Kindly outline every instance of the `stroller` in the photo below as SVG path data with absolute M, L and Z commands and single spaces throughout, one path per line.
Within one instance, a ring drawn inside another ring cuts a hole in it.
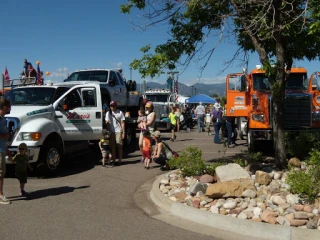
M 187 129 L 185 130 L 190 131 L 191 128 L 195 126 L 196 123 L 194 121 L 191 115 L 184 114 L 182 115 L 183 117 L 183 121 L 180 120 L 180 128 L 183 129 Z

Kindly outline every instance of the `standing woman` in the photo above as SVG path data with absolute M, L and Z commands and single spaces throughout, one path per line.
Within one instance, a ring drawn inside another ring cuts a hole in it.
M 176 106 L 176 110 L 175 113 L 177 117 L 177 126 L 176 131 L 179 132 L 180 130 L 180 117 L 182 114 L 179 108 L 179 107 Z
M 147 116 L 147 121 L 146 125 L 147 129 L 150 133 L 152 136 L 152 134 L 155 130 L 155 125 L 156 115 L 154 111 L 153 112 L 154 108 L 153 103 L 150 101 L 148 101 L 145 106 L 146 111 L 145 112 Z M 142 154 L 143 142 L 143 134 L 144 133 L 140 132 L 139 141 L 139 148 Z M 143 159 L 141 159 L 141 162 L 143 162 Z

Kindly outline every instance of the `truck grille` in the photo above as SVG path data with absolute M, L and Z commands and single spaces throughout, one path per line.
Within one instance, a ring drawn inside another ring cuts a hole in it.
M 285 100 L 283 119 L 284 123 L 284 127 L 285 129 L 289 129 L 310 128 L 312 125 L 312 107 L 311 96 L 305 94 L 301 95 L 295 94 L 286 95 Z M 270 110 L 272 107 L 272 100 L 271 98 L 270 105 Z M 271 109 L 270 114 L 271 114 L 270 119 L 271 119 L 272 114 L 272 110 Z

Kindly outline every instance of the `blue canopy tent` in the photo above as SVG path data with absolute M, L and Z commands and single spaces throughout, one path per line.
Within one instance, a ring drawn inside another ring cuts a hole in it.
M 216 100 L 204 94 L 200 94 L 195 96 L 194 96 L 187 99 L 185 101 L 186 104 L 199 104 L 199 102 L 202 102 L 204 104 L 212 104 L 216 103 Z

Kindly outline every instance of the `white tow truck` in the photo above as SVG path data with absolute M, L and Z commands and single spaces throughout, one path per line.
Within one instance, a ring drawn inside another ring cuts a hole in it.
M 30 163 L 34 163 L 38 169 L 45 173 L 51 173 L 57 170 L 63 156 L 75 154 L 85 147 L 89 145 L 89 142 L 97 142 L 101 136 L 104 123 L 104 116 L 109 104 L 116 92 L 111 96 L 112 86 L 108 83 L 93 81 L 88 81 L 76 82 L 76 81 L 37 86 L 32 84 L 25 86 L 17 86 L 20 84 L 15 84 L 13 79 L 11 85 L 12 89 L 3 96 L 11 101 L 11 112 L 5 116 L 7 120 L 7 124 L 10 136 L 8 142 L 8 149 L 13 157 L 17 152 L 19 144 L 23 142 L 27 144 L 29 153 L 29 157 Z M 130 145 L 136 136 L 136 121 L 128 118 L 126 120 L 126 139 L 125 144 Z M 7 156 L 7 164 L 11 164 Z

